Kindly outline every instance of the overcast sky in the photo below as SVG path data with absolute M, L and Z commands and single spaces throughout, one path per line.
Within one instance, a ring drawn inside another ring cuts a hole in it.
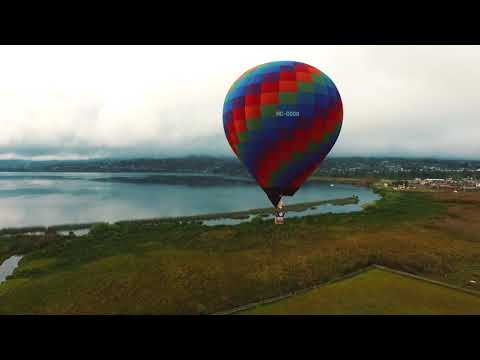
M 325 72 L 335 83 L 342 97 L 344 108 L 344 119 L 341 133 L 331 155 L 406 156 L 470 158 L 480 159 L 480 46 L 28 46 L 0 46 L 0 159 L 22 158 L 47 159 L 142 156 L 158 157 L 197 154 L 233 156 L 224 135 L 222 121 L 222 109 L 224 98 L 232 82 L 246 70 L 258 64 L 279 60 L 293 60 L 307 63 Z

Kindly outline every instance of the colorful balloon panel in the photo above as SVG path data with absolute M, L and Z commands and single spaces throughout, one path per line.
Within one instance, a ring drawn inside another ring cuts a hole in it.
M 307 64 L 291 61 L 278 61 L 257 66 L 247 71 L 235 81 L 226 96 L 223 111 L 223 121 L 225 133 L 231 148 L 265 192 L 275 206 L 283 195 L 293 195 L 307 178 L 319 165 L 329 152 L 337 140 L 342 126 L 343 110 L 340 94 L 331 79 L 323 72 Z

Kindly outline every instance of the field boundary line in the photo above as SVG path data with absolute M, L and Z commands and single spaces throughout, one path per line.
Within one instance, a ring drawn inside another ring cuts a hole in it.
M 375 265 L 370 265 L 363 268 L 352 272 L 312 286 L 294 291 L 290 292 L 286 294 L 274 297 L 268 298 L 244 305 L 243 305 L 226 310 L 213 313 L 210 315 L 229 315 L 256 307 L 260 305 L 264 305 L 286 299 L 290 297 L 314 290 L 320 287 L 326 286 L 336 282 L 350 278 L 373 269 L 375 268 Z
M 326 282 L 321 283 L 302 289 L 298 290 L 282 295 L 261 300 L 251 303 L 226 310 L 213 313 L 210 315 L 229 315 L 254 308 L 258 306 L 269 304 L 311 291 L 358 275 L 374 269 L 378 269 L 406 277 L 411 278 L 455 290 L 460 291 L 475 296 L 480 297 L 480 292 L 473 290 L 464 288 L 424 277 L 414 274 L 394 269 L 380 265 L 373 264 L 363 268 L 330 280 Z
M 480 297 L 480 292 L 475 290 L 464 288 L 451 284 L 431 279 L 418 275 L 398 270 L 380 265 L 373 265 L 373 267 L 399 275 L 406 277 L 412 278 L 430 283 L 435 285 L 444 287 L 467 293 L 475 296 Z

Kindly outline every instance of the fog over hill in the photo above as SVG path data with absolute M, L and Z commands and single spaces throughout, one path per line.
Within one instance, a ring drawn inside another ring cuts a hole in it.
M 227 157 L 190 156 L 186 157 L 158 159 L 154 158 L 71 160 L 50 160 L 42 161 L 20 160 L 0 160 L 0 171 L 7 172 L 19 171 L 24 172 L 36 171 L 57 172 L 182 172 L 251 177 L 238 158 Z M 340 177 L 365 177 L 371 176 L 376 177 L 399 178 L 452 177 L 456 178 L 471 177 L 480 178 L 480 160 L 424 159 L 416 158 L 381 158 L 359 157 L 332 157 L 325 160 L 316 171 L 314 175 Z

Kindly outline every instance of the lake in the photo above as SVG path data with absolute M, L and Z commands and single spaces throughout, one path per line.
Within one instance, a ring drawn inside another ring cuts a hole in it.
M 209 186 L 172 185 L 149 183 L 130 183 L 114 181 L 96 181 L 100 179 L 106 180 L 111 177 L 132 177 L 139 178 L 154 175 L 172 175 L 168 173 L 69 173 L 46 172 L 0 172 L 0 227 L 47 226 L 70 223 L 83 223 L 104 221 L 113 222 L 120 220 L 141 219 L 145 218 L 185 216 L 212 213 L 240 211 L 249 209 L 270 207 L 271 205 L 263 191 L 255 184 L 215 185 Z M 358 195 L 360 204 L 339 206 L 322 205 L 311 211 L 322 212 L 340 212 L 359 211 L 362 204 L 379 199 L 378 195 L 368 188 L 341 184 L 336 184 L 332 187 L 327 184 L 307 183 L 292 197 L 284 197 L 284 203 L 288 204 L 342 198 Z M 184 173 L 178 176 L 188 175 Z
M 6 280 L 8 276 L 12 275 L 19 262 L 22 258 L 23 256 L 14 255 L 7 259 L 1 264 L 0 265 L 0 283 L 1 283 Z

